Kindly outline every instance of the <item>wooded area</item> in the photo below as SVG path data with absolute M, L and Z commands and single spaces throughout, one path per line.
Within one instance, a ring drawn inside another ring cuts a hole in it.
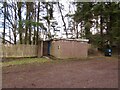
M 1 2 L 0 11 L 1 17 L 2 15 L 4 19 L 3 26 L 3 31 L 0 37 L 1 38 L 3 39 L 3 45 L 7 42 L 14 44 L 30 44 L 37 45 L 38 41 L 42 40 L 41 36 L 42 38 L 41 32 L 43 35 L 44 33 L 46 38 L 54 39 L 55 33 L 53 36 L 51 33 L 51 28 L 53 28 L 54 32 L 58 30 L 57 29 L 56 25 L 58 24 L 51 25 L 51 20 L 55 19 L 54 16 L 54 9 L 57 8 L 61 16 L 61 18 L 63 22 L 64 31 L 67 39 L 70 33 L 71 35 L 75 34 L 75 37 L 69 37 L 72 38 L 84 38 L 89 39 L 90 43 L 100 48 L 103 48 L 106 43 L 108 43 L 112 46 L 119 46 L 120 42 L 120 2 L 69 2 L 70 6 L 74 6 L 76 8 L 74 14 L 67 13 L 69 14 L 64 15 L 63 10 L 64 12 L 64 7 L 63 3 L 57 2 L 12 2 L 12 0 L 8 1 L 10 2 Z M 67 29 L 65 18 L 66 17 L 70 19 L 68 28 Z M 8 34 L 9 39 L 10 40 L 6 39 L 7 35 L 6 32 L 6 28 L 10 29 L 9 30 L 9 36 Z M 47 21 L 46 23 L 47 25 L 44 24 L 40 21 Z M 40 13 L 44 13 L 44 16 L 41 16 Z M 13 37 L 12 38 L 11 33 L 13 33 Z M 17 41 L 17 37 L 18 35 L 18 39 Z M 25 11 L 24 13 L 22 12 Z M 95 29 L 90 29 L 93 28 Z

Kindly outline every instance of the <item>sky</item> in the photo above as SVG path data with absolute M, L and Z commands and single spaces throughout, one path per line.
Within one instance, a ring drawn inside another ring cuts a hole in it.
M 57 7 L 54 13 L 54 15 L 58 23 L 58 27 L 59 25 L 61 27 L 60 31 L 62 32 L 60 33 L 65 33 L 64 30 L 62 18 L 61 16 L 58 8 Z M 69 5 L 70 5 L 68 1 L 64 2 L 66 1 L 62 2 L 64 1 L 60 2 L 64 5 L 64 10 L 62 10 L 63 15 L 65 16 L 67 14 L 71 12 L 73 14 L 75 10 L 75 6 L 74 8 L 71 4 L 70 12 L 69 11 Z M 66 25 L 68 28 L 68 22 L 69 22 L 67 17 L 65 19 Z

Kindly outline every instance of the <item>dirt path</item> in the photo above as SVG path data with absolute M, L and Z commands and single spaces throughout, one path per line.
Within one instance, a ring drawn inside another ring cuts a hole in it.
M 16 66 L 4 67 L 3 70 L 3 88 L 43 88 L 117 88 L 118 86 L 118 63 L 117 59 L 113 58 L 108 58 L 100 57 L 98 58 L 91 58 L 90 60 L 84 61 L 78 61 L 80 60 L 72 61 L 63 61 L 59 63 L 52 63 L 36 64 L 32 64 Z

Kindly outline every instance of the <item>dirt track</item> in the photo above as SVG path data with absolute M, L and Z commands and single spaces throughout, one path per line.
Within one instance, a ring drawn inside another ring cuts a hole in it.
M 32 64 L 16 66 L 4 67 L 3 70 L 3 88 L 117 88 L 118 86 L 118 60 L 114 58 L 106 57 L 108 58 L 102 57 L 92 58 L 90 60 L 84 61 L 77 60 L 71 61 L 63 61 L 52 63 L 36 64 Z

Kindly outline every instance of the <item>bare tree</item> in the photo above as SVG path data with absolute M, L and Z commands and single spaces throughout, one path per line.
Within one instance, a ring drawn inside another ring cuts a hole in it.
M 3 44 L 5 44 L 5 34 L 6 22 L 6 7 L 7 5 L 6 0 L 3 4 L 4 10 L 4 23 L 3 36 Z
M 14 44 L 16 44 L 17 40 L 16 41 L 17 33 L 17 7 L 16 2 L 12 2 L 12 3 L 7 4 L 7 10 L 6 15 L 6 19 L 8 23 L 8 26 L 11 26 L 11 29 L 13 34 L 14 40 Z M 10 13 L 13 12 L 14 11 L 14 13 Z M 4 23 L 5 23 L 5 22 L 4 21 Z M 7 23 L 6 22 L 6 24 L 7 24 Z
M 66 32 L 66 36 L 68 39 L 68 33 L 66 28 L 66 24 L 64 18 L 61 7 L 59 1 L 58 3 L 58 7 L 62 18 L 64 29 L 64 31 Z
M 18 26 L 19 32 L 19 36 L 20 44 L 22 44 L 23 43 L 22 38 L 22 29 L 23 31 L 22 26 L 22 19 L 21 12 L 22 14 L 21 10 L 22 6 L 22 2 L 17 2 L 18 11 L 19 23 L 19 28 Z
M 39 33 L 38 35 L 39 31 L 39 26 L 37 24 L 37 28 L 36 37 L 36 43 L 38 46 L 38 41 Z M 39 18 L 40 8 L 40 2 L 38 2 L 38 7 L 37 18 L 37 22 L 39 22 Z
M 29 21 L 28 21 L 30 14 L 30 9 L 29 11 L 30 6 L 29 3 L 31 2 L 26 2 L 26 21 L 25 26 L 26 24 L 25 29 L 26 29 L 25 32 L 25 39 L 24 40 L 26 41 L 24 41 L 26 45 L 28 42 L 28 28 L 29 24 L 28 26 Z
M 37 44 L 36 43 L 36 25 L 34 23 L 33 27 L 34 25 L 34 32 L 33 41 L 33 45 Z M 34 5 L 34 9 L 33 18 L 35 23 L 36 21 L 36 16 L 37 18 L 36 11 L 37 13 L 36 9 L 36 5 L 37 6 L 35 2 Z

